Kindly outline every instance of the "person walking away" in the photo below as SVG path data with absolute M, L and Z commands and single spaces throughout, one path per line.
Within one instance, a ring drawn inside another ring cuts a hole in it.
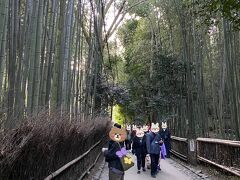
M 160 146 L 161 138 L 159 134 L 159 125 L 157 122 L 156 124 L 152 123 L 151 125 L 151 129 L 149 133 L 147 134 L 146 139 L 147 150 L 150 155 L 151 161 L 151 176 L 156 179 L 157 171 L 158 173 L 157 168 L 159 160 L 160 150 Z
M 166 157 L 169 158 L 170 158 L 171 142 L 171 134 L 168 128 L 167 129 L 167 124 L 166 122 L 162 122 L 162 128 L 160 132 L 159 133 L 165 145 L 166 151 Z
M 137 173 L 140 174 L 140 173 L 141 167 L 143 171 L 146 171 L 145 166 L 145 160 L 147 152 L 146 141 L 146 135 L 145 135 L 143 130 L 142 128 L 138 128 L 136 131 L 136 135 L 133 139 L 132 151 L 134 155 L 135 154 L 137 158 L 137 169 L 138 169 Z
M 121 129 L 121 125 L 115 125 L 111 130 L 109 133 L 109 136 L 111 140 L 109 142 L 109 146 L 107 150 L 104 150 L 104 154 L 106 162 L 108 162 L 109 172 L 109 180 L 124 180 L 124 170 L 122 166 L 121 161 L 118 155 L 117 154 L 118 151 L 121 151 L 121 148 L 124 147 L 124 143 L 123 142 L 125 141 L 127 134 L 126 136 L 126 131 L 125 129 Z

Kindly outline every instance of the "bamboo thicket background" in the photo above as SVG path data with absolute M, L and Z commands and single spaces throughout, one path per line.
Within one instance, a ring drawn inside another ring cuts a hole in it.
M 118 12 L 108 30 L 105 25 L 105 17 L 115 1 L 69 0 L 0 0 L 0 91 L 0 123 L 1 127 L 13 128 L 20 124 L 22 119 L 27 116 L 43 110 L 57 110 L 61 112 L 68 112 L 71 117 L 78 117 L 79 121 L 96 115 L 93 113 L 106 112 L 108 108 L 108 101 L 102 106 L 101 100 L 102 96 L 96 95 L 103 78 L 105 83 L 109 83 L 103 65 L 103 49 L 108 39 L 113 33 L 121 20 L 124 2 L 118 4 Z
M 183 137 L 214 137 L 240 140 L 240 82 L 239 49 L 240 43 L 239 24 L 240 20 L 239 15 L 240 3 L 236 0 L 213 0 L 198 1 L 194 0 L 179 1 L 175 0 L 75 0 L 0 0 L 0 127 L 13 128 L 20 124 L 24 118 L 44 110 L 49 113 L 56 110 L 60 113 L 69 113 L 69 118 L 82 121 L 108 112 L 115 102 L 121 106 L 124 122 L 139 121 L 143 123 L 150 123 L 154 121 L 168 121 L 175 135 Z M 108 41 L 116 31 L 122 47 Z M 111 23 L 106 26 L 106 21 L 109 16 L 113 17 Z M 116 102 L 114 95 L 118 94 L 120 104 Z M 120 73 L 124 74 L 124 78 L 119 77 Z M 116 62 L 121 60 L 121 66 Z M 117 84 L 124 88 L 118 88 Z M 122 52 L 118 50 L 122 48 Z

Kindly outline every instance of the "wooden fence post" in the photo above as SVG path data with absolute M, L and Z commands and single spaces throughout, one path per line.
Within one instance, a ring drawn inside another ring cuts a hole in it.
M 196 143 L 196 139 L 188 139 L 188 162 L 193 165 L 197 165 L 197 150 Z

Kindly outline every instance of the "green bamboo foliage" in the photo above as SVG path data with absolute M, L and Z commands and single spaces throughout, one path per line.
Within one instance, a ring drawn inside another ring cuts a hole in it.
M 184 70 L 173 70 L 174 75 L 179 76 L 179 83 L 175 85 L 180 91 L 176 104 L 168 105 L 161 111 L 175 116 L 170 123 L 176 135 L 183 136 L 192 136 L 217 137 L 236 139 L 240 139 L 240 105 L 240 88 L 239 77 L 240 73 L 239 56 L 240 38 L 239 31 L 233 30 L 234 24 L 230 20 L 216 17 L 216 21 L 223 22 L 213 25 L 204 25 L 202 17 L 193 16 L 192 12 L 196 7 L 189 1 L 168 0 L 143 2 L 136 1 L 136 4 L 129 6 L 130 1 L 123 0 L 116 3 L 112 0 L 28 0 L 24 1 L 10 0 L 0 0 L 0 127 L 13 128 L 20 124 L 23 118 L 44 109 L 49 112 L 57 110 L 61 113 L 67 112 L 73 120 L 75 116 L 80 121 L 93 117 L 106 108 L 102 104 L 102 98 L 99 86 L 103 77 L 107 77 L 108 82 L 117 83 L 116 72 L 107 75 L 104 59 L 108 47 L 106 43 L 118 28 L 128 12 L 134 19 L 140 11 L 133 12 L 135 7 L 144 10 L 145 6 L 149 5 L 149 12 L 144 13 L 135 19 L 150 28 L 145 32 L 150 38 L 149 45 L 149 58 L 148 75 L 152 78 L 148 85 L 153 85 L 153 77 L 161 71 L 155 65 L 158 60 L 161 65 L 163 60 L 160 55 L 176 58 L 183 64 Z M 155 89 L 154 94 L 146 90 L 143 97 L 160 97 L 163 93 L 160 86 Z M 116 6 L 112 24 L 105 25 L 108 12 Z M 159 116 L 158 108 L 148 109 L 149 117 L 153 120 Z M 166 86 L 170 81 L 164 76 L 158 83 Z M 117 71 L 117 66 L 111 68 Z M 135 54 L 140 56 L 145 54 Z M 146 106 L 150 103 L 145 102 Z
M 30 23 L 32 24 L 30 28 L 30 45 L 29 54 L 30 52 L 29 59 L 29 71 L 28 69 L 29 76 L 27 82 L 28 87 L 27 90 L 28 94 L 27 99 L 27 103 L 28 113 L 32 113 L 33 111 L 34 98 L 35 82 L 34 83 L 35 77 L 35 66 L 36 60 L 35 62 L 37 48 L 36 47 L 38 39 L 36 39 L 38 30 L 38 13 L 39 1 L 33 1 L 33 10 Z
M 202 24 L 203 20 L 201 17 L 196 17 L 191 14 L 191 10 L 194 10 L 194 6 L 189 10 L 183 2 L 172 0 L 165 3 L 163 7 L 165 13 L 163 21 L 173 15 L 173 9 L 176 13 L 177 23 L 174 30 L 170 20 L 168 25 L 169 35 L 172 38 L 171 30 L 176 32 L 175 39 L 169 39 L 171 49 L 175 49 L 172 54 L 182 54 L 182 58 L 186 64 L 186 78 L 184 83 L 187 90 L 187 96 L 182 95 L 180 105 L 174 108 L 172 114 L 177 114 L 176 119 L 170 123 L 174 128 L 175 135 L 194 137 L 194 135 L 206 137 L 214 137 L 240 140 L 239 139 L 239 69 L 237 53 L 239 55 L 239 32 L 233 29 L 233 25 L 229 20 L 221 19 L 220 14 L 218 20 L 224 22 L 210 27 L 206 25 Z M 173 40 L 177 41 L 180 36 L 180 52 L 177 43 L 174 48 L 171 43 Z M 161 28 L 166 28 L 163 24 Z
M 5 92 L 3 90 L 4 82 L 4 78 L 6 78 L 6 60 L 5 62 L 6 54 L 6 41 L 8 17 L 9 3 L 8 1 L 4 1 L 2 0 L 0 3 L 1 13 L 2 11 L 1 15 L 0 22 L 2 25 L 0 28 L 0 103 L 1 103 L 0 107 L 3 108 L 4 108 L 3 104 L 4 98 L 4 94 Z
M 167 95 L 163 91 L 168 89 L 168 84 L 174 83 L 164 73 L 164 63 L 165 59 L 161 59 L 160 55 L 167 57 L 171 57 L 177 60 L 178 67 L 173 72 L 173 77 L 177 76 L 178 81 L 175 86 L 179 91 L 173 104 L 152 105 L 151 109 L 148 108 L 152 100 L 147 100 L 145 107 L 147 109 L 148 121 L 155 121 L 165 117 L 164 119 L 168 120 L 174 134 L 178 136 L 193 138 L 197 136 L 206 137 L 214 137 L 239 140 L 239 101 L 239 48 L 239 31 L 234 28 L 236 24 L 232 21 L 226 18 L 222 19 L 222 14 L 218 14 L 211 19 L 215 23 L 211 24 L 205 24 L 205 15 L 198 16 L 192 12 L 197 12 L 201 11 L 197 5 L 202 2 L 194 0 L 190 1 L 165 0 L 161 1 L 152 1 L 144 4 L 132 11 L 132 16 L 138 15 L 137 23 L 137 32 L 129 32 L 130 35 L 124 36 L 123 42 L 133 43 L 133 47 L 126 44 L 126 61 L 131 61 L 128 65 L 134 62 L 140 67 L 145 63 L 146 59 L 141 60 L 141 56 L 146 58 L 146 52 L 151 57 L 146 64 L 150 67 L 147 72 L 151 77 L 141 77 L 143 82 L 134 82 L 139 77 L 135 77 L 129 82 L 138 84 L 141 87 L 150 87 L 151 90 L 145 90 L 141 97 L 146 97 L 155 100 L 154 98 L 165 99 L 174 96 L 174 90 Z M 150 45 L 143 52 L 138 50 L 142 42 L 148 42 Z M 129 86 L 133 92 L 133 96 L 141 91 L 133 89 Z M 159 79 L 155 79 L 158 73 L 163 76 Z M 123 30 L 129 29 L 127 22 Z M 144 10 L 147 5 L 151 12 Z M 129 102 L 133 106 L 139 102 Z M 134 76 L 134 71 L 128 74 Z M 144 37 L 141 41 L 137 38 Z M 142 107 L 136 107 L 136 111 Z M 160 64 L 158 68 L 156 62 Z M 120 31 L 121 35 L 125 33 Z M 140 32 L 143 28 L 144 32 Z M 146 83 L 145 81 L 151 81 Z
M 104 35 L 103 29 L 105 20 L 105 16 L 110 8 L 114 5 L 112 1 L 63 0 L 37 0 L 15 1 L 1 0 L 0 3 L 0 95 L 0 127 L 13 128 L 20 124 L 22 119 L 26 116 L 37 113 L 45 108 L 49 112 L 57 110 L 61 113 L 69 113 L 72 118 L 77 117 L 82 120 L 94 116 L 97 90 L 96 84 L 101 82 L 97 79 L 102 75 L 101 65 L 103 57 L 103 49 L 107 39 Z M 101 102 L 96 104 L 101 106 Z M 103 10 L 106 14 L 103 16 Z M 101 16 L 98 16 L 99 12 Z

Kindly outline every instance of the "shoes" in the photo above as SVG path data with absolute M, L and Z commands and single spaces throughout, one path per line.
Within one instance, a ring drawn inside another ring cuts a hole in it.
M 145 168 L 142 169 L 145 173 L 146 169 Z
M 158 172 L 159 171 L 161 171 L 161 169 L 159 165 L 157 167 Z
M 140 174 L 140 170 L 138 170 L 137 174 Z
M 156 178 L 156 175 L 151 175 L 152 178 Z

